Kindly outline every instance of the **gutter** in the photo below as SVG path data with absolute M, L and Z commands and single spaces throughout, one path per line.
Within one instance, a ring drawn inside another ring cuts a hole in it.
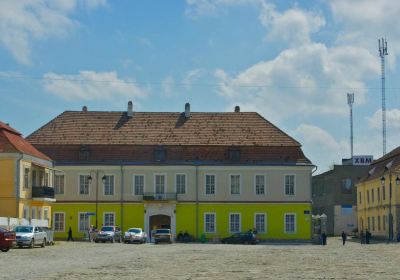
M 20 157 L 16 160 L 16 166 L 15 183 L 16 201 L 16 217 L 19 218 L 19 212 L 20 192 L 20 163 L 23 157 L 23 155 L 24 154 L 20 153 Z
M 198 177 L 198 165 L 195 165 L 196 175 L 196 181 L 195 185 L 196 191 L 196 224 L 195 222 L 196 228 L 196 240 L 198 240 L 199 224 L 199 194 Z
M 124 177 L 123 166 L 121 163 L 120 167 L 121 173 L 121 180 L 120 185 L 121 183 L 121 195 L 120 202 L 121 220 L 120 222 L 121 232 L 124 232 L 123 220 L 124 214 L 123 204 L 124 186 Z

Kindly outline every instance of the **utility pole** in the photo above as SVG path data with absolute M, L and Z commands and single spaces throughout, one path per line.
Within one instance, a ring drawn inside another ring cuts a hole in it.
M 379 55 L 381 59 L 381 69 L 382 89 L 382 126 L 383 146 L 383 155 L 387 154 L 386 153 L 386 114 L 385 93 L 385 56 L 388 55 L 387 50 L 387 43 L 386 39 L 382 38 L 378 39 L 379 51 Z
M 353 113 L 352 106 L 354 102 L 354 93 L 347 93 L 347 99 L 350 110 L 350 138 L 351 156 L 351 160 L 353 157 Z

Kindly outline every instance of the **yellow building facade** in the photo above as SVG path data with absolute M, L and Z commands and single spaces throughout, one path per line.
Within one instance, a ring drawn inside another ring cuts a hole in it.
M 364 231 L 369 230 L 373 236 L 382 239 L 394 240 L 400 237 L 400 173 L 400 146 L 382 157 L 374 161 L 369 171 L 361 180 L 357 185 L 357 212 L 359 231 Z
M 20 133 L 15 130 L 4 123 L 0 122 L 0 217 L 5 217 L 23 219 L 30 221 L 33 219 L 40 220 L 47 220 L 51 225 L 51 211 L 52 203 L 55 202 L 53 185 L 53 171 L 51 159 L 37 150 L 23 138 Z

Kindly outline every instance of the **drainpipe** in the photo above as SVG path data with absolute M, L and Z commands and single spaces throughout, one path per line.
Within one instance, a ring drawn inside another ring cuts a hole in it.
M 123 203 L 124 185 L 124 177 L 123 166 L 121 163 L 120 167 L 121 173 L 121 197 L 120 202 L 121 220 L 120 222 L 121 232 L 124 232 L 123 219 L 124 214 L 123 207 Z
M 21 153 L 20 152 L 19 157 L 16 161 L 16 175 L 15 180 L 16 190 L 15 188 L 16 194 L 16 218 L 19 218 L 19 213 L 20 191 L 20 163 L 23 157 L 23 154 Z
M 313 234 L 313 222 L 312 217 L 313 213 L 312 209 L 313 211 L 313 205 L 312 194 L 313 196 L 312 187 L 312 175 L 317 171 L 318 167 L 315 165 L 310 176 L 310 182 L 311 188 L 310 192 L 311 196 L 311 205 L 310 222 L 310 239 L 312 242 Z
M 96 224 L 96 229 L 98 229 L 98 186 L 99 172 L 100 171 L 96 170 L 96 205 L 95 203 L 96 209 L 96 219 L 95 226 Z
M 195 184 L 196 192 L 196 240 L 198 240 L 199 224 L 199 199 L 198 182 L 198 165 L 195 166 L 196 172 L 196 180 Z

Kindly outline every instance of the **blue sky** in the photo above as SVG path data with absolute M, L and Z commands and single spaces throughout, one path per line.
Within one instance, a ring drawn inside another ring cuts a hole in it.
M 354 92 L 354 154 L 382 156 L 381 81 L 377 38 L 387 37 L 389 54 L 386 59 L 387 152 L 398 146 L 400 122 L 398 69 L 396 59 L 400 51 L 400 29 L 396 28 L 400 5 L 398 1 L 374 0 L 352 1 L 340 0 L 324 1 L 212 0 L 161 1 L 99 0 L 0 0 L 0 120 L 9 124 L 27 136 L 65 110 L 80 110 L 84 104 L 91 110 L 126 111 L 127 101 L 132 100 L 136 111 L 183 111 L 185 102 L 190 102 L 192 111 L 233 111 L 234 105 L 240 105 L 242 111 L 256 111 L 302 143 L 304 152 L 319 168 L 319 172 L 327 170 L 330 165 L 350 156 L 348 92 Z

